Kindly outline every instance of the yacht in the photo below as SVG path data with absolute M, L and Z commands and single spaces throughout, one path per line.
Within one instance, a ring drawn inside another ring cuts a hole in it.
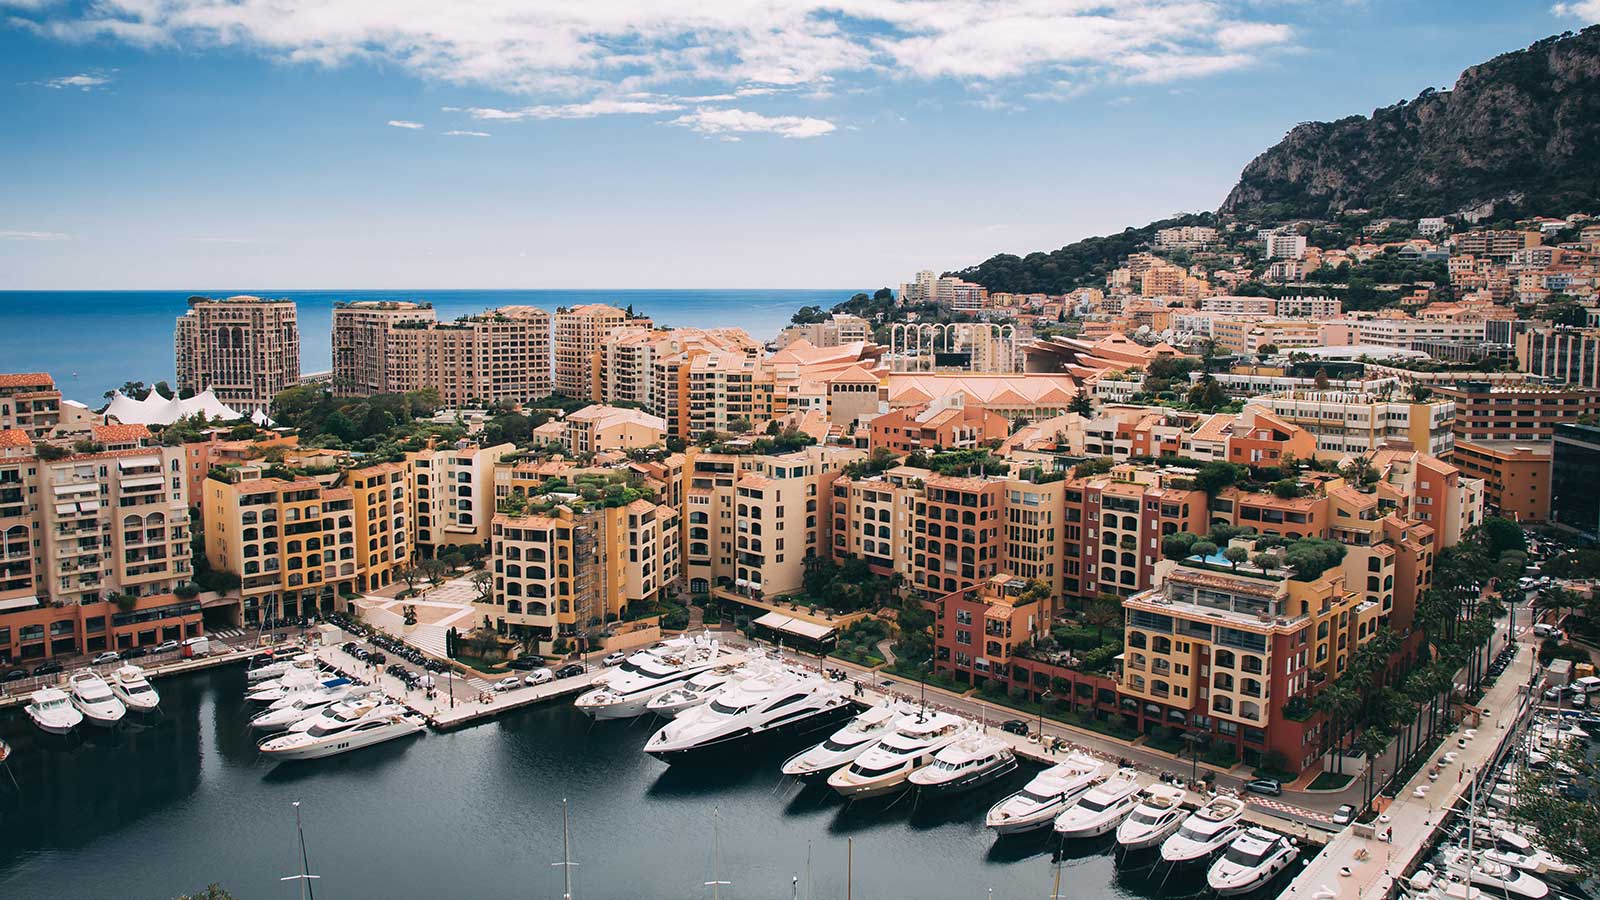
M 112 673 L 110 685 L 112 691 L 125 705 L 128 709 L 138 712 L 147 712 L 155 709 L 160 703 L 159 695 L 146 678 L 144 670 L 137 665 L 128 664 L 120 667 Z
M 47 687 L 35 691 L 32 695 L 31 702 L 25 708 L 25 712 L 38 728 L 50 734 L 68 734 L 83 720 L 83 715 L 73 704 L 67 693 L 57 688 Z
M 607 675 L 604 684 L 580 695 L 575 702 L 576 708 L 598 720 L 633 718 L 644 714 L 650 700 L 683 685 L 696 675 L 726 665 L 732 661 L 717 641 L 695 642 L 674 642 L 657 649 L 637 652 L 628 658 L 613 672 Z
M 352 723 L 366 715 L 379 706 L 385 698 L 378 695 L 370 695 L 334 703 L 325 707 L 321 711 L 302 718 L 290 725 L 287 730 L 293 733 L 308 731 L 313 728 Z
M 1484 859 L 1505 865 L 1544 879 L 1568 881 L 1581 877 L 1582 869 L 1543 850 L 1534 848 L 1525 853 L 1496 847 L 1481 851 Z
M 1110 778 L 1087 792 L 1055 818 L 1053 828 L 1062 838 L 1084 838 L 1097 837 L 1115 830 L 1139 802 L 1139 787 L 1136 770 L 1123 768 Z
M 774 740 L 793 740 L 831 728 L 854 713 L 854 706 L 819 675 L 777 667 L 770 672 L 724 685 L 707 703 L 683 711 L 651 736 L 644 751 L 667 763 L 695 760 L 744 751 L 751 745 Z
M 923 713 L 899 723 L 895 729 L 867 748 L 850 764 L 833 772 L 827 780 L 828 785 L 846 799 L 860 799 L 885 795 L 904 789 L 912 772 L 930 764 L 941 749 L 968 733 L 968 723 L 958 717 L 942 712 Z
M 275 677 L 249 685 L 246 689 L 246 699 L 251 702 L 270 703 L 295 693 L 316 687 L 319 682 L 328 678 L 319 671 L 315 658 L 308 656 L 304 662 L 298 661 Z
M 1173 864 L 1184 864 L 1208 858 L 1229 843 L 1241 829 L 1245 803 L 1239 797 L 1220 793 L 1204 806 L 1192 813 L 1184 820 L 1177 831 L 1162 842 L 1160 850 L 1163 861 Z
M 1250 827 L 1228 844 L 1222 855 L 1211 866 L 1207 874 L 1207 884 L 1218 896 L 1229 896 L 1247 893 L 1264 885 L 1298 858 L 1299 850 L 1290 839 L 1260 828 Z
M 314 666 L 315 658 L 311 653 L 298 653 L 287 658 L 275 657 L 270 661 L 248 669 L 246 673 L 246 682 L 252 685 L 279 678 L 289 671 L 292 667 L 310 665 Z
M 1186 795 L 1183 789 L 1170 784 L 1157 782 L 1144 789 L 1139 803 L 1117 829 L 1116 838 L 1119 845 L 1128 851 L 1152 848 L 1162 843 L 1182 825 L 1187 815 L 1182 805 Z
M 1018 765 L 1014 752 L 1008 743 L 998 737 L 985 734 L 970 734 L 944 746 L 935 754 L 932 764 L 911 773 L 908 780 L 923 796 L 952 795 L 983 786 L 1001 778 L 1015 770 Z
M 303 695 L 290 702 L 272 707 L 258 714 L 249 721 L 250 727 L 259 730 L 280 730 L 289 728 L 303 719 L 320 714 L 322 710 L 334 704 L 363 696 L 374 689 L 347 684 L 323 689 Z
M 261 752 L 270 757 L 283 760 L 305 760 L 337 755 L 421 732 L 426 726 L 423 718 L 396 704 L 385 704 L 350 724 L 335 726 L 318 726 L 307 731 L 285 734 L 268 739 L 260 745 Z
M 1058 814 L 1104 779 L 1107 764 L 1085 753 L 1074 751 L 1064 760 L 1038 773 L 1023 789 L 994 805 L 986 815 L 986 825 L 1000 835 L 1016 834 L 1049 827 Z
M 699 672 L 685 682 L 651 698 L 646 704 L 646 711 L 667 719 L 673 718 L 681 711 L 707 702 L 711 696 L 731 679 L 739 676 L 743 667 L 727 665 Z
M 1504 863 L 1491 860 L 1484 854 L 1471 852 L 1465 847 L 1448 848 L 1443 855 L 1447 870 L 1465 875 L 1470 883 L 1492 894 L 1531 900 L 1541 900 L 1550 894 L 1549 886 L 1543 881 L 1527 872 Z
M 891 705 L 870 707 L 822 742 L 798 753 L 784 762 L 781 769 L 782 773 L 806 781 L 823 781 L 836 770 L 851 763 L 869 747 L 885 735 L 906 716 Z
M 1424 863 L 1418 871 L 1405 880 L 1414 893 L 1410 895 L 1417 900 L 1485 900 L 1486 895 L 1478 888 L 1451 878 L 1441 878 L 1431 864 Z
M 72 702 L 90 723 L 103 726 L 113 726 L 122 720 L 128 709 L 100 676 L 92 670 L 82 669 L 70 676 L 68 682 Z
M 268 704 L 268 710 L 280 709 L 315 697 L 333 694 L 341 694 L 354 684 L 351 679 L 340 677 L 326 679 L 315 686 L 285 696 Z M 343 700 L 343 695 L 338 698 Z

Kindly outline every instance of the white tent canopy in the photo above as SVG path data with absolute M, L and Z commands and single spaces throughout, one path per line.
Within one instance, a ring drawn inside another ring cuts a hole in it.
M 769 612 L 753 620 L 754 624 L 760 625 L 815 641 L 822 641 L 835 633 L 834 628 L 783 615 L 778 612 Z
M 152 390 L 144 400 L 136 400 L 116 391 L 104 414 L 110 419 L 115 418 L 119 423 L 163 426 L 172 424 L 181 418 L 191 417 L 198 413 L 210 418 L 232 420 L 240 418 L 241 414 L 219 401 L 211 390 L 207 390 L 189 399 L 164 398 Z

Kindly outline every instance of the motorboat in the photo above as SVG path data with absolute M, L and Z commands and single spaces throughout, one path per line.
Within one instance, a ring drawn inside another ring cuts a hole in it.
M 324 680 L 315 686 L 286 696 L 272 702 L 266 707 L 270 710 L 279 709 L 315 697 L 338 693 L 354 683 L 349 678 L 339 677 Z
M 1014 751 L 1008 743 L 996 736 L 981 733 L 966 735 L 946 745 L 935 754 L 932 764 L 911 773 L 908 780 L 922 796 L 941 796 L 957 794 L 983 786 L 1004 777 L 1016 769 L 1018 764 Z
M 847 800 L 881 796 L 903 790 L 913 772 L 932 763 L 937 753 L 947 745 L 968 733 L 969 726 L 966 721 L 947 712 L 924 712 L 897 723 L 897 727 L 867 748 L 847 766 L 835 770 L 827 779 L 828 785 Z
M 754 744 L 797 740 L 833 728 L 855 713 L 851 702 L 818 675 L 777 666 L 764 674 L 729 682 L 706 703 L 683 711 L 654 733 L 644 747 L 645 751 L 658 759 L 670 763 L 707 759 L 745 751 Z
M 68 687 L 73 703 L 89 723 L 107 727 L 114 726 L 126 716 L 127 708 L 112 691 L 109 685 L 94 671 L 82 668 L 68 678 Z
M 1239 797 L 1228 794 L 1219 794 L 1183 820 L 1177 831 L 1163 841 L 1160 848 L 1162 859 L 1169 864 L 1184 864 L 1208 858 L 1228 844 L 1241 831 L 1245 804 Z
M 321 681 L 329 677 L 322 674 L 315 658 L 308 655 L 303 659 L 298 659 L 288 668 L 275 677 L 254 683 L 246 688 L 246 699 L 251 702 L 262 703 L 270 703 L 300 691 L 314 688 Z
M 319 727 L 325 727 L 340 724 L 348 724 L 358 720 L 382 704 L 382 696 L 369 695 L 338 702 L 325 707 L 321 711 L 303 718 L 290 725 L 287 730 L 291 732 L 303 732 Z
M 374 689 L 347 684 L 342 686 L 327 688 L 301 696 L 292 702 L 263 711 L 250 720 L 249 724 L 252 729 L 267 731 L 287 729 L 306 718 L 320 714 L 322 710 L 336 703 L 365 695 Z
M 83 716 L 66 692 L 54 687 L 47 687 L 35 691 L 31 696 L 31 701 L 25 708 L 25 712 L 38 728 L 50 734 L 68 734 L 83 720 Z
M 646 711 L 666 719 L 674 718 L 681 711 L 707 702 L 711 696 L 731 679 L 738 677 L 743 670 L 740 666 L 720 666 L 715 668 L 699 672 L 687 681 L 651 698 L 646 704 Z
M 1258 827 L 1250 827 L 1233 839 L 1207 872 L 1207 884 L 1218 896 L 1230 896 L 1248 893 L 1266 884 L 1298 858 L 1300 850 L 1290 839 Z
M 1549 885 L 1532 874 L 1507 864 L 1489 859 L 1484 854 L 1470 851 L 1464 846 L 1445 849 L 1443 857 L 1447 870 L 1465 875 L 1470 883 L 1493 894 L 1530 900 L 1543 900 L 1550 892 Z
M 685 684 L 697 674 L 727 665 L 733 661 L 717 641 L 704 642 L 696 640 L 689 642 L 671 642 L 661 648 L 636 652 L 625 660 L 617 669 L 606 676 L 604 684 L 582 694 L 575 701 L 576 708 L 598 720 L 634 718 L 645 713 L 650 700 Z
M 1543 850 L 1534 848 L 1525 853 L 1495 847 L 1480 851 L 1485 860 L 1505 865 L 1541 878 L 1568 881 L 1581 877 L 1582 873 L 1581 868 L 1571 864 Z
M 1449 878 L 1440 877 L 1431 864 L 1425 863 L 1405 881 L 1415 894 L 1411 895 L 1418 900 L 1485 900 L 1485 893 L 1478 888 L 1459 880 L 1457 875 Z
M 347 725 L 326 728 L 320 727 L 270 738 L 260 745 L 260 751 L 270 757 L 283 760 L 308 760 L 341 754 L 419 733 L 427 727 L 424 719 L 396 704 L 384 704 L 358 720 Z
M 112 673 L 110 684 L 112 692 L 128 709 L 138 712 L 147 712 L 155 709 L 160 703 L 159 695 L 147 679 L 142 668 L 131 663 L 120 667 Z
M 823 781 L 836 770 L 851 763 L 869 747 L 884 736 L 904 717 L 904 713 L 888 705 L 870 707 L 823 741 L 791 757 L 782 764 L 782 774 L 808 781 Z
M 1115 831 L 1118 845 L 1129 852 L 1156 847 L 1179 828 L 1187 817 L 1183 805 L 1185 790 L 1171 784 L 1158 782 L 1147 787 L 1141 793 L 1139 803 Z
M 1040 772 L 1022 789 L 991 807 L 986 816 L 986 825 L 1000 835 L 1018 834 L 1049 827 L 1059 813 L 1081 797 L 1104 778 L 1107 764 L 1085 753 L 1074 751 L 1062 761 Z
M 254 685 L 280 678 L 292 668 L 314 666 L 316 661 L 315 656 L 308 653 L 298 653 L 287 658 L 275 657 L 271 661 L 247 670 L 246 679 L 248 684 Z
M 1053 828 L 1062 838 L 1091 838 L 1109 833 L 1116 829 L 1138 804 L 1140 788 L 1136 771 L 1130 768 L 1122 768 L 1114 775 L 1087 792 L 1055 818 Z

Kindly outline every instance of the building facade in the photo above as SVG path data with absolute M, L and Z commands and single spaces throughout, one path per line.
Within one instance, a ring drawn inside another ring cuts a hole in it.
M 198 394 L 210 389 L 222 403 L 244 414 L 269 413 L 275 395 L 300 381 L 300 346 L 296 307 L 293 301 L 241 295 L 218 300 L 206 297 L 190 297 L 188 311 L 177 319 L 174 342 L 178 391 Z

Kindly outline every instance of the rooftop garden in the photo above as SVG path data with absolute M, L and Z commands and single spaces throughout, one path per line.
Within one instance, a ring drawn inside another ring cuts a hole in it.
M 910 454 L 905 461 L 907 465 L 930 470 L 936 474 L 959 477 L 980 477 L 988 475 L 1005 475 L 1009 470 L 1009 466 L 1004 460 L 994 457 L 988 448 L 936 452 L 930 455 L 917 452 Z
M 1218 525 L 1205 537 L 1186 532 L 1166 536 L 1163 540 L 1163 555 L 1169 559 L 1180 560 L 1188 566 L 1276 581 L 1283 579 L 1285 567 L 1294 581 L 1311 581 L 1342 562 L 1346 552 L 1344 545 L 1335 541 L 1311 537 L 1289 540 L 1281 537 L 1262 535 L 1238 526 Z M 1242 547 L 1228 546 L 1235 537 L 1256 542 L 1256 550 L 1253 554 Z
M 548 479 L 529 492 L 518 489 L 497 504 L 497 511 L 510 515 L 548 515 L 564 505 L 577 513 L 626 506 L 640 499 L 654 500 L 654 493 L 631 483 L 629 472 L 619 470 L 600 472 L 585 472 L 572 478 L 556 477 Z

